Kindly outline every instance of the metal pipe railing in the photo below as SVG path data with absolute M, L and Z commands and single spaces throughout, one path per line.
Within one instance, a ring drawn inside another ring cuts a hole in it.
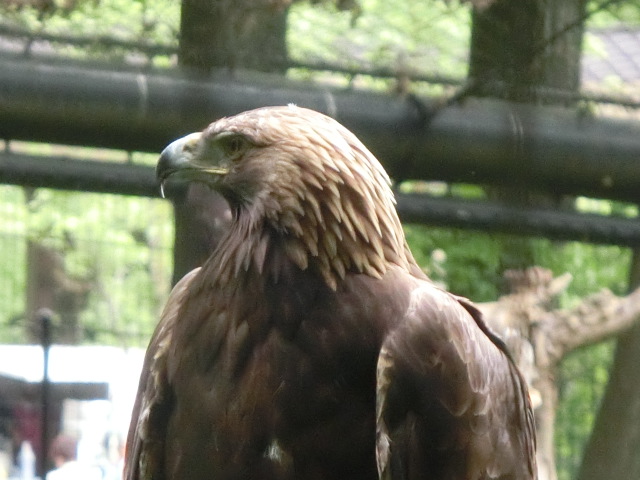
M 366 92 L 329 90 L 306 84 L 287 82 L 280 77 L 220 74 L 206 79 L 174 73 L 105 70 L 81 66 L 0 59 L 0 138 L 116 148 L 127 150 L 158 151 L 173 138 L 201 128 L 218 117 L 265 105 L 294 103 L 328 113 L 352 129 L 380 159 L 394 178 L 454 181 L 519 187 L 559 194 L 577 194 L 638 202 L 640 192 L 640 122 L 593 118 L 569 109 L 518 104 L 492 100 L 467 99 L 461 104 L 439 109 L 422 103 L 414 97 L 404 98 Z

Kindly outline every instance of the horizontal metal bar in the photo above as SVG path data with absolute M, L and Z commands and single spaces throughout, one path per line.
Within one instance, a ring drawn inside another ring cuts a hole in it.
M 517 208 L 496 203 L 462 200 L 454 198 L 397 193 L 398 213 L 403 222 L 429 224 L 429 225 L 544 237 L 555 239 L 632 246 L 640 245 L 640 222 L 634 219 L 617 218 L 583 214 L 567 211 Z M 160 196 L 153 167 L 120 163 L 109 163 L 58 157 L 39 157 L 5 152 L 0 154 L 0 177 L 4 183 L 36 187 L 153 197 Z
M 82 47 L 96 46 L 106 48 L 119 48 L 134 51 L 142 52 L 150 56 L 161 55 L 168 55 L 177 54 L 178 50 L 177 45 L 163 44 L 145 41 L 126 41 L 111 35 L 102 35 L 98 36 L 84 35 L 74 35 L 36 31 L 0 22 L 0 36 L 12 38 L 22 38 L 29 42 L 38 41 L 54 43 Z
M 159 151 L 171 140 L 186 133 L 201 129 L 214 119 L 260 106 L 293 103 L 328 113 L 353 130 L 380 159 L 394 178 L 436 180 L 514 186 L 558 194 L 576 194 L 640 202 L 640 122 L 608 120 L 590 117 L 568 109 L 517 104 L 492 100 L 471 99 L 443 109 L 412 97 L 400 97 L 349 90 L 331 90 L 308 84 L 287 82 L 280 77 L 218 74 L 208 78 L 198 78 L 184 74 L 135 71 L 117 71 L 67 64 L 35 62 L 15 59 L 0 59 L 0 138 L 95 146 L 144 151 Z
M 473 201 L 450 198 L 436 198 L 420 194 L 397 194 L 397 207 L 402 221 L 408 223 L 419 223 L 454 228 L 460 228 L 518 235 L 543 237 L 558 240 L 567 240 L 600 244 L 608 244 L 632 247 L 640 246 L 640 223 L 637 219 L 617 217 L 612 217 L 559 210 L 515 207 L 488 201 Z
M 36 188 L 51 188 L 55 189 L 153 197 L 159 195 L 159 188 L 156 183 L 154 168 L 147 166 L 89 160 L 82 160 L 60 156 L 34 156 L 9 152 L 0 152 L 0 179 L 1 183 L 25 186 Z

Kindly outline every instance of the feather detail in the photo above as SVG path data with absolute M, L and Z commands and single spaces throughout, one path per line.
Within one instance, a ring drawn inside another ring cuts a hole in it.
M 362 272 L 366 272 L 368 264 L 369 263 L 368 258 L 363 250 L 358 249 L 354 249 L 351 253 L 351 258 L 354 264 L 356 271 Z
M 340 191 L 338 188 L 339 183 L 334 180 L 336 179 L 327 179 L 330 180 L 326 183 L 325 187 L 332 195 L 331 199 L 332 198 L 336 200 L 336 201 L 340 201 L 340 197 L 341 197 Z
M 363 271 L 366 274 L 379 279 L 382 278 L 382 273 L 373 266 L 369 264 L 365 264 Z
M 312 209 L 305 209 L 305 217 L 310 220 L 311 220 L 314 226 L 318 226 L 322 219 L 321 209 L 318 201 L 314 194 L 306 194 L 304 198 L 305 205 L 310 206 Z
M 344 280 L 346 273 L 346 269 L 345 265 L 343 261 L 340 257 L 335 257 L 332 262 L 332 265 L 333 269 L 337 274 L 340 280 Z
M 338 224 L 334 222 L 330 222 L 328 226 L 329 230 L 334 234 L 339 242 L 342 242 L 343 238 L 342 230 Z
M 268 248 L 268 237 L 263 235 L 260 239 L 253 251 L 253 261 L 259 274 L 262 274 L 266 256 Z
M 371 240 L 370 244 L 373 249 L 375 253 L 372 257 L 373 261 L 372 263 L 377 263 L 380 265 L 384 265 L 388 259 L 385 254 L 382 244 L 382 239 L 377 236 L 371 236 Z M 384 267 L 380 270 L 384 271 L 385 269 Z
M 329 198 L 325 200 L 324 204 L 337 222 L 342 222 L 342 206 L 340 200 L 338 196 L 334 196 Z M 327 219 L 323 216 L 323 220 L 328 221 L 332 220 Z
M 340 218 L 340 226 L 344 228 L 353 242 L 359 242 L 359 237 L 355 229 L 353 224 L 342 210 L 342 214 Z
M 349 215 L 349 223 L 353 225 L 354 230 L 356 230 L 360 236 L 367 244 L 371 244 L 370 229 L 368 229 L 368 222 L 363 218 L 359 216 L 355 216 Z
M 309 186 L 313 187 L 317 190 L 321 191 L 324 189 L 323 185 L 327 180 L 326 176 L 321 168 L 311 171 L 304 171 L 303 179 L 305 184 Z
M 332 274 L 330 270 L 322 270 L 321 272 L 322 276 L 327 284 L 331 290 L 336 291 L 337 289 L 337 281 L 333 273 Z
M 282 225 L 283 229 L 291 233 L 295 236 L 300 237 L 304 235 L 304 231 L 303 227 L 300 223 L 302 219 L 298 216 L 295 216 L 289 212 L 280 219 L 280 224 Z
M 219 278 L 229 281 L 240 272 L 250 270 L 254 264 L 257 271 L 263 272 L 267 263 L 274 263 L 268 270 L 275 279 L 283 267 L 281 256 L 270 254 L 280 248 L 285 256 L 300 269 L 314 268 L 332 288 L 351 271 L 379 277 L 393 264 L 405 268 L 414 265 L 413 257 L 405 250 L 404 234 L 394 206 L 395 202 L 389 178 L 377 160 L 354 135 L 336 122 L 319 114 L 294 108 L 259 110 L 220 121 L 219 126 L 212 125 L 207 131 L 212 135 L 217 131 L 245 132 L 255 146 L 245 156 L 240 183 L 242 195 L 251 194 L 247 202 L 238 205 L 247 225 L 240 225 L 235 236 L 246 240 L 224 247 L 229 250 L 220 254 Z M 265 228 L 261 221 L 270 227 L 269 239 L 263 239 L 260 232 Z
M 317 234 L 315 230 L 311 230 L 310 232 L 308 231 L 302 234 L 300 238 L 304 243 L 307 249 L 311 256 L 316 257 L 319 255 L 318 240 L 316 237 Z
M 306 270 L 308 267 L 308 259 L 307 250 L 304 245 L 301 241 L 296 239 L 291 240 L 286 242 L 285 245 L 286 252 L 289 258 L 302 270 Z

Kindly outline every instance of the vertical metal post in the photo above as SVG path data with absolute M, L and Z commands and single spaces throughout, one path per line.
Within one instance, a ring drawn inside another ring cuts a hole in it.
M 47 465 L 49 445 L 49 419 L 50 391 L 49 368 L 49 353 L 51 342 L 51 324 L 52 312 L 48 309 L 40 309 L 37 314 L 41 327 L 41 343 L 43 350 L 43 375 L 41 387 L 41 454 L 39 460 L 38 473 L 41 478 L 45 478 L 47 471 Z

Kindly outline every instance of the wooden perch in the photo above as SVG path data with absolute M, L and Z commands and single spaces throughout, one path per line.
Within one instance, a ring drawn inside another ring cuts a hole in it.
M 640 287 L 630 294 L 624 297 L 618 297 L 606 289 L 585 299 L 578 307 L 568 311 L 560 311 L 549 320 L 550 326 L 554 336 L 549 339 L 549 350 L 557 353 L 558 361 L 565 355 L 576 348 L 596 343 L 618 334 L 630 328 L 640 316 Z
M 625 297 L 619 297 L 605 289 L 586 298 L 576 307 L 565 310 L 555 309 L 558 297 L 570 284 L 572 276 L 567 273 L 555 278 L 550 270 L 539 267 L 533 267 L 523 271 L 507 270 L 504 275 L 509 292 L 494 302 L 477 304 L 490 327 L 506 342 L 528 383 L 536 415 L 538 435 L 539 480 L 556 480 L 555 458 L 553 440 L 558 391 L 555 379 L 558 365 L 567 354 L 578 348 L 596 343 L 623 332 L 633 326 L 640 317 L 640 288 Z

